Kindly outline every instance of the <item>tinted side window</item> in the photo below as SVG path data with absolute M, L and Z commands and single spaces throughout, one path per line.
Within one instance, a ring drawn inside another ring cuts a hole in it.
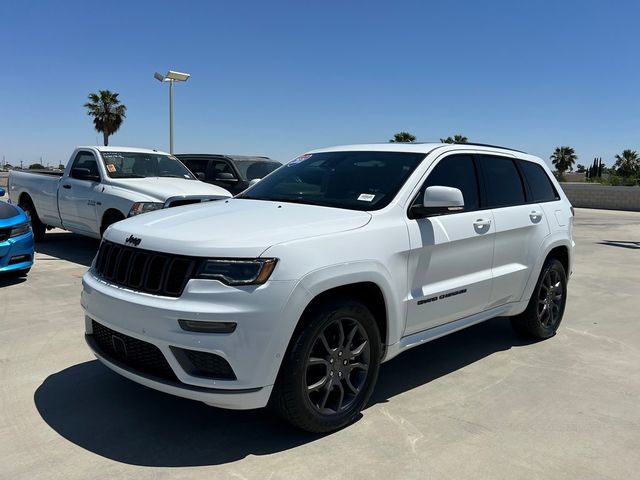
M 97 166 L 97 162 L 93 154 L 89 152 L 79 152 L 73 162 L 71 176 L 74 178 L 76 178 L 73 172 L 73 168 L 81 168 L 88 169 L 91 175 L 100 177 L 99 171 Z
M 513 160 L 508 158 L 487 156 L 479 156 L 480 165 L 483 172 L 484 182 L 486 190 L 486 195 L 487 207 L 492 208 L 524 204 L 525 198 L 521 177 Z
M 541 166 L 532 162 L 521 160 L 517 160 L 523 173 L 531 194 L 531 201 L 538 202 L 554 201 L 559 198 L 557 193 L 547 174 Z
M 236 176 L 232 168 L 228 162 L 220 160 L 212 160 L 212 164 L 213 178 L 214 178 L 220 173 L 225 173 L 232 174 L 235 179 Z
M 417 201 L 422 201 L 424 193 L 427 187 L 434 186 L 444 186 L 458 188 L 463 194 L 465 206 L 464 211 L 475 210 L 479 208 L 478 186 L 473 159 L 471 155 L 454 155 L 442 159 L 434 168 L 427 178 Z
M 194 174 L 201 173 L 206 175 L 208 160 L 201 160 L 187 160 L 184 162 L 188 169 Z

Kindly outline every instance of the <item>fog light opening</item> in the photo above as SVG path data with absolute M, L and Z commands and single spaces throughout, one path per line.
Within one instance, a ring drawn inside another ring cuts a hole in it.
M 236 330 L 237 323 L 233 322 L 200 321 L 179 319 L 178 322 L 181 328 L 186 331 L 204 333 L 232 333 Z
M 31 260 L 31 256 L 29 255 L 17 255 L 19 256 L 14 256 L 9 259 L 8 265 L 11 265 L 26 262 Z

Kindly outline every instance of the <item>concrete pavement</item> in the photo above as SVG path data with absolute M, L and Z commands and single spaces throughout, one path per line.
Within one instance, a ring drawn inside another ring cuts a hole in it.
M 267 411 L 235 412 L 220 410 L 150 390 L 116 376 L 93 359 L 83 340 L 83 320 L 79 302 L 80 280 L 98 246 L 96 241 L 57 231 L 38 247 L 37 262 L 26 282 L 0 280 L 0 479 L 189 479 L 450 478 L 533 479 L 636 478 L 640 468 L 640 213 L 578 209 L 575 227 L 576 259 L 564 321 L 555 337 L 540 343 L 525 342 L 512 333 L 507 319 L 496 319 L 407 352 L 383 366 L 373 399 L 357 423 L 327 437 L 298 432 Z

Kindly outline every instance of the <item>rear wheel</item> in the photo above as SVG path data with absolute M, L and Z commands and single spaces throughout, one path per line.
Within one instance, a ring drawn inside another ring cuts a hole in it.
M 526 310 L 521 314 L 511 318 L 513 329 L 525 336 L 541 339 L 549 338 L 555 334 L 561 322 L 565 309 L 567 293 L 567 284 L 566 273 L 561 262 L 554 258 L 546 260 L 537 283 Z
M 29 219 L 31 224 L 34 239 L 36 242 L 40 242 L 44 240 L 45 235 L 46 231 L 46 226 L 41 222 L 33 204 L 30 199 L 24 199 L 19 203 L 19 207 L 23 210 Z
M 340 299 L 331 302 L 308 314 L 305 328 L 298 333 L 283 363 L 275 393 L 279 411 L 289 422 L 302 429 L 314 432 L 329 432 L 340 428 L 354 421 L 366 404 L 376 383 L 380 361 L 380 337 L 377 325 L 371 312 L 359 302 L 348 299 Z

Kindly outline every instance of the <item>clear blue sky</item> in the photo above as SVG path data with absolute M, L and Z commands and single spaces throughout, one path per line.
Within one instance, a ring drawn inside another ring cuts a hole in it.
M 153 79 L 153 72 L 171 69 L 192 73 L 191 80 L 175 88 L 175 151 L 262 154 L 284 161 L 308 149 L 336 144 L 386 141 L 398 130 L 412 131 L 422 142 L 461 133 L 478 142 L 504 144 L 548 158 L 555 145 L 575 146 L 581 162 L 588 165 L 597 154 L 611 165 L 613 155 L 625 148 L 640 149 L 640 61 L 638 24 L 640 3 L 631 1 L 484 1 L 430 2 L 324 1 L 320 2 L 156 1 L 7 1 L 0 4 L 0 153 L 10 162 L 65 162 L 75 144 L 95 144 L 98 137 L 83 107 L 88 93 L 102 88 L 118 91 L 129 112 L 121 129 L 111 140 L 112 144 L 168 149 L 168 88 Z

